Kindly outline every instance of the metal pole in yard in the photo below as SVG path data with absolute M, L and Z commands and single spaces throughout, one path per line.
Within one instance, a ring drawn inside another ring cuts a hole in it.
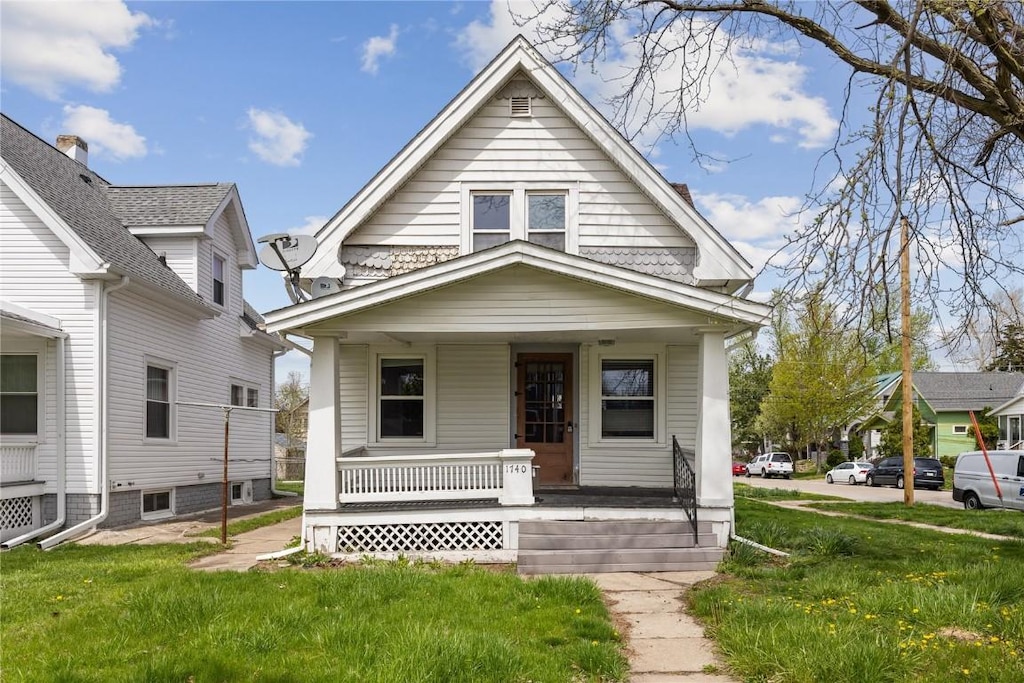
M 911 351 L 911 331 L 909 222 L 905 216 L 901 218 L 901 309 L 902 393 L 902 448 L 903 460 L 904 504 L 909 507 L 914 506 L 914 468 L 912 403 L 913 397 Z
M 224 437 L 223 460 L 222 492 L 221 511 L 221 530 L 220 541 L 222 545 L 226 545 L 227 541 L 227 531 L 229 488 L 229 430 L 231 407 L 224 407 Z

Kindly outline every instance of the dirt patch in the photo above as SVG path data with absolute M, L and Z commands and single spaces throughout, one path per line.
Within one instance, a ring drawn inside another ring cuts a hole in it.
M 959 641 L 966 642 L 971 642 L 983 639 L 982 635 L 968 630 L 957 627 L 946 627 L 936 631 L 937 635 Z

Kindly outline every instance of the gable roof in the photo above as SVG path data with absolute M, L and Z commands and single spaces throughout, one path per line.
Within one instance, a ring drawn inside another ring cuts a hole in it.
M 464 124 L 517 73 L 522 73 L 550 98 L 660 209 L 683 229 L 680 218 L 687 220 L 685 231 L 697 244 L 703 265 L 699 265 L 693 270 L 699 284 L 725 284 L 732 291 L 753 279 L 753 268 L 725 238 L 705 219 L 700 215 L 678 189 L 672 186 L 533 46 L 521 34 L 511 41 L 495 58 L 326 224 L 315 234 L 321 246 L 304 269 L 304 276 L 311 277 L 327 274 L 341 243 L 395 192 Z M 717 263 L 719 272 L 711 276 L 710 263 Z
M 1020 392 L 1024 391 L 1024 373 L 1000 372 L 931 372 L 922 371 L 912 373 L 912 385 L 918 397 L 929 405 L 934 412 L 952 412 L 979 411 L 985 408 L 994 408 L 1004 405 Z M 887 407 L 901 399 L 901 393 L 898 389 L 901 377 L 897 374 L 894 381 L 889 384 L 892 388 L 892 392 L 887 403 Z
M 94 274 L 101 275 L 107 273 L 125 275 L 169 293 L 190 304 L 206 308 L 207 303 L 172 270 L 161 262 L 152 250 L 128 231 L 112 207 L 108 195 L 109 183 L 95 172 L 61 152 L 25 129 L 5 115 L 0 115 L 0 151 L 4 164 L 4 180 L 12 179 L 15 192 L 22 183 L 53 212 L 48 223 L 63 238 L 71 237 L 74 242 L 69 248 L 83 250 L 97 261 Z M 15 181 L 8 171 L 13 172 L 21 183 Z
M 769 306 L 714 291 L 669 281 L 650 275 L 629 271 L 629 278 L 623 277 L 623 269 L 519 240 L 514 240 L 501 245 L 326 296 L 266 313 L 267 331 L 280 332 L 300 330 L 337 316 L 346 315 L 384 305 L 511 266 L 522 264 L 596 286 L 695 311 L 742 328 L 762 325 L 770 313 Z

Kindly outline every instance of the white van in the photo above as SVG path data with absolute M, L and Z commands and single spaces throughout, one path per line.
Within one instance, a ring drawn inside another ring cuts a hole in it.
M 987 454 L 1002 494 L 1002 503 L 996 493 L 996 488 L 982 451 L 975 451 L 960 454 L 957 459 L 953 476 L 953 499 L 964 504 L 965 509 L 978 509 L 986 507 L 1002 507 L 1024 511 L 1024 451 L 991 451 Z

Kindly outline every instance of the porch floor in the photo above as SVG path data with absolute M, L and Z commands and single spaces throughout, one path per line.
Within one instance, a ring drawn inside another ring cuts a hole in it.
M 623 487 L 596 487 L 586 486 L 571 488 L 539 488 L 534 492 L 535 500 L 533 507 L 569 508 L 574 507 L 609 508 L 655 508 L 678 507 L 679 503 L 674 497 L 674 489 Z M 401 501 L 346 503 L 340 505 L 339 512 L 395 511 L 400 510 L 445 510 L 486 508 L 498 506 L 497 498 L 484 499 L 425 501 Z

